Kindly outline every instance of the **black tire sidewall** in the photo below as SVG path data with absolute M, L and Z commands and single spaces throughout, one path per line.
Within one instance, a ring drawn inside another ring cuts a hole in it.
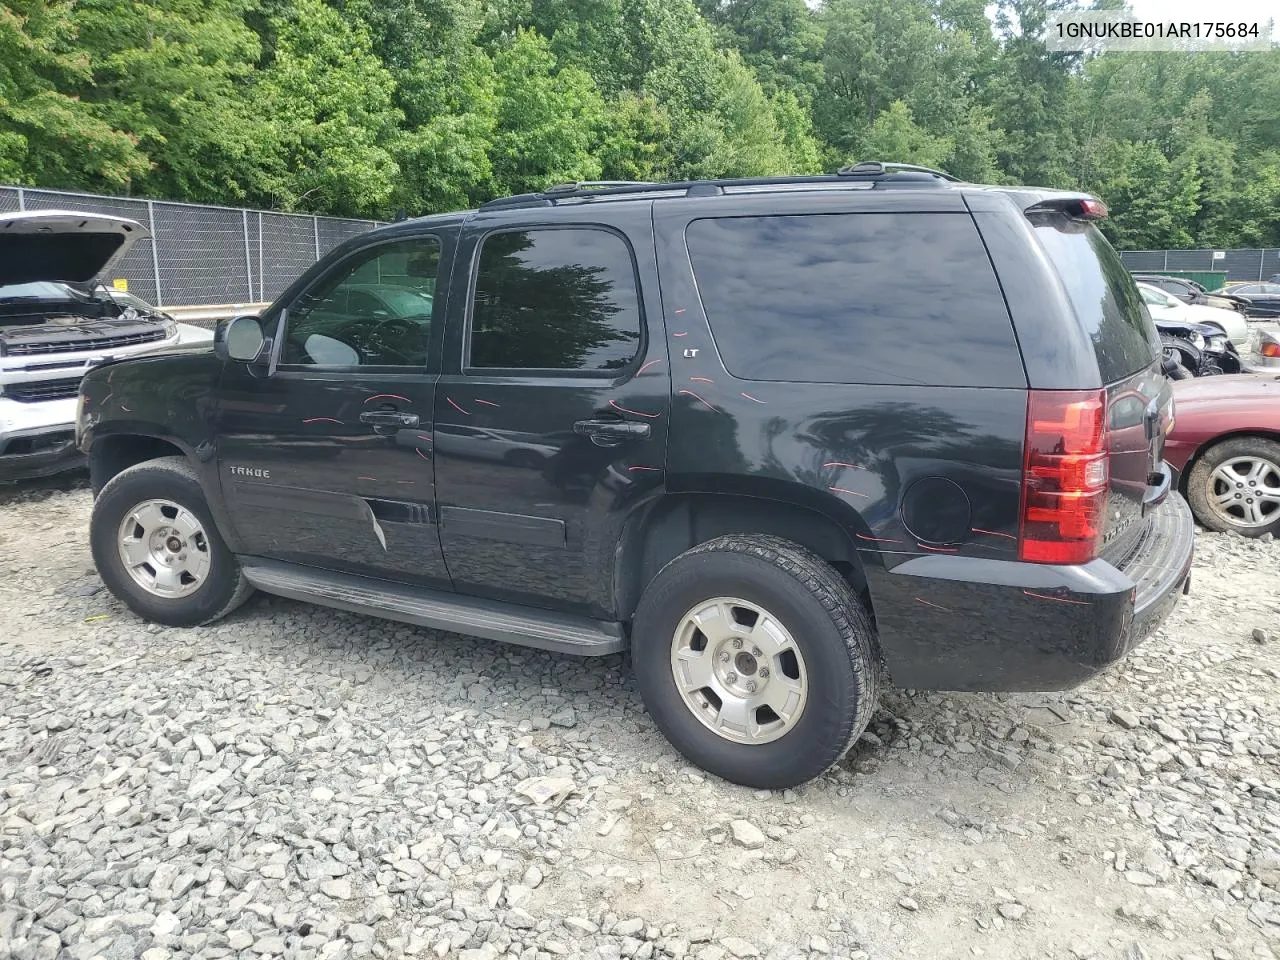
M 1280 467 L 1280 443 L 1261 437 L 1242 436 L 1218 442 L 1197 459 L 1187 478 L 1186 491 L 1187 499 L 1197 520 L 1208 529 L 1220 532 L 1236 532 L 1245 537 L 1259 537 L 1266 533 L 1280 535 L 1280 516 L 1264 527 L 1247 528 L 1228 523 L 1218 518 L 1209 503 L 1206 489 L 1207 481 L 1214 468 L 1225 461 L 1240 456 L 1250 456 L 1268 459 Z
M 160 466 L 147 466 L 133 471 L 105 487 L 94 504 L 90 530 L 91 550 L 95 564 L 104 583 L 112 593 L 142 618 L 171 626 L 194 626 L 216 618 L 229 604 L 239 584 L 238 566 L 218 531 L 197 480 L 177 470 Z M 127 511 L 148 499 L 170 500 L 191 511 L 199 520 L 204 530 L 210 553 L 210 568 L 204 583 L 192 594 L 179 598 L 162 598 L 151 595 L 134 582 L 121 561 L 115 541 L 119 526 Z
M 675 748 L 692 762 L 735 783 L 768 788 L 792 786 L 820 775 L 835 761 L 847 741 L 851 706 L 867 693 L 853 667 L 850 651 L 826 608 L 804 585 L 761 558 L 737 553 L 710 552 L 679 559 L 657 576 L 645 593 L 635 619 L 632 646 L 633 666 L 644 701 L 653 719 Z M 737 598 L 763 606 L 789 630 L 804 660 L 809 685 L 803 713 L 791 731 L 768 744 L 734 743 L 709 730 L 689 709 L 676 687 L 670 664 L 671 645 L 680 620 L 696 605 L 719 596 Z

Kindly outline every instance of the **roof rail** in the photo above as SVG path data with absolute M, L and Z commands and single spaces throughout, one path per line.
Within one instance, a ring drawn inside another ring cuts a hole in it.
M 926 186 L 940 181 L 961 182 L 945 172 L 915 165 L 867 161 L 842 168 L 838 174 L 712 179 L 673 182 L 631 181 L 581 181 L 558 184 L 537 193 L 529 193 L 495 199 L 479 206 L 482 211 L 510 208 L 549 207 L 565 201 L 641 199 L 654 193 L 664 193 L 669 196 L 702 197 L 719 195 L 745 188 L 833 186 L 853 179 L 871 181 L 876 185 L 895 186 Z
M 958 178 L 944 171 L 918 165 L 893 162 L 873 161 L 862 161 L 847 165 L 839 169 L 838 175 L 847 177 L 866 176 L 881 176 L 898 172 L 928 174 L 952 182 L 960 182 Z
M 651 186 L 656 184 L 652 181 L 606 180 L 585 180 L 580 181 L 557 184 L 547 188 L 542 192 L 547 195 L 574 194 L 585 190 L 639 186 Z

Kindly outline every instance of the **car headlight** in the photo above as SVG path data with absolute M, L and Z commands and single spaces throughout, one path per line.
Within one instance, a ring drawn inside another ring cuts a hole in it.
M 1212 336 L 1207 339 L 1204 350 L 1211 353 L 1224 353 L 1226 350 L 1227 339 L 1225 335 L 1219 336 Z
M 165 316 L 162 321 L 165 337 L 165 339 L 171 339 L 177 336 L 178 332 L 178 327 L 177 323 L 172 317 Z

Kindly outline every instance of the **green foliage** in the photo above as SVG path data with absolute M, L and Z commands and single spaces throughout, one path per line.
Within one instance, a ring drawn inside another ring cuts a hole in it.
M 79 99 L 78 92 L 92 84 L 90 58 L 75 51 L 76 35 L 72 2 L 21 0 L 0 5 L 0 180 L 20 183 L 111 190 L 123 189 L 149 169 L 148 159 L 136 146 L 133 137 L 100 118 L 89 104 Z
M 1092 190 L 1112 207 L 1104 229 L 1121 247 L 1280 245 L 1280 49 L 1250 54 L 1133 53 L 1089 57 L 1048 51 L 1041 40 L 1048 16 L 1078 0 L 798 0 L 147 0 L 12 0 L 0 6 L 0 181 L 383 217 L 400 206 L 415 214 L 472 206 L 500 193 L 534 190 L 565 180 L 693 178 L 815 172 L 862 158 L 935 165 L 977 182 L 1016 182 Z
M 390 203 L 399 169 L 388 147 L 402 115 L 393 105 L 394 82 L 384 64 L 373 54 L 371 34 L 362 22 L 346 18 L 320 0 L 291 0 L 287 14 L 272 20 L 276 41 L 273 60 L 262 72 L 253 91 L 253 109 L 269 120 L 278 153 L 266 173 L 272 192 L 283 209 L 325 210 L 348 215 L 370 214 Z
M 558 67 L 547 40 L 533 31 L 519 30 L 512 41 L 497 53 L 494 61 L 498 107 L 496 131 L 490 152 L 495 189 L 500 193 L 516 193 L 542 189 L 553 183 L 600 178 L 600 161 L 592 149 L 604 131 L 604 102 L 590 75 L 575 66 Z

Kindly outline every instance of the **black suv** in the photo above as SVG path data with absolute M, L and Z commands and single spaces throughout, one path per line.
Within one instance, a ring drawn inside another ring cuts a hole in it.
M 1051 690 L 1076 686 L 1122 656 L 1168 613 L 1187 584 L 1194 528 L 1161 455 L 1172 406 L 1153 326 L 1121 261 L 1092 224 L 1106 209 L 1086 194 L 964 184 L 920 168 L 866 163 L 826 177 L 615 185 L 581 184 L 495 201 L 473 211 L 403 221 L 348 241 L 309 270 L 260 318 L 236 318 L 218 329 L 213 350 L 109 364 L 84 378 L 77 435 L 93 469 L 92 554 L 108 587 L 140 616 L 170 625 L 198 625 L 230 612 L 254 589 L 386 618 L 569 654 L 630 653 L 645 704 L 670 741 L 693 762 L 738 784 L 777 788 L 806 781 L 836 762 L 872 716 L 879 684 L 975 691 Z

